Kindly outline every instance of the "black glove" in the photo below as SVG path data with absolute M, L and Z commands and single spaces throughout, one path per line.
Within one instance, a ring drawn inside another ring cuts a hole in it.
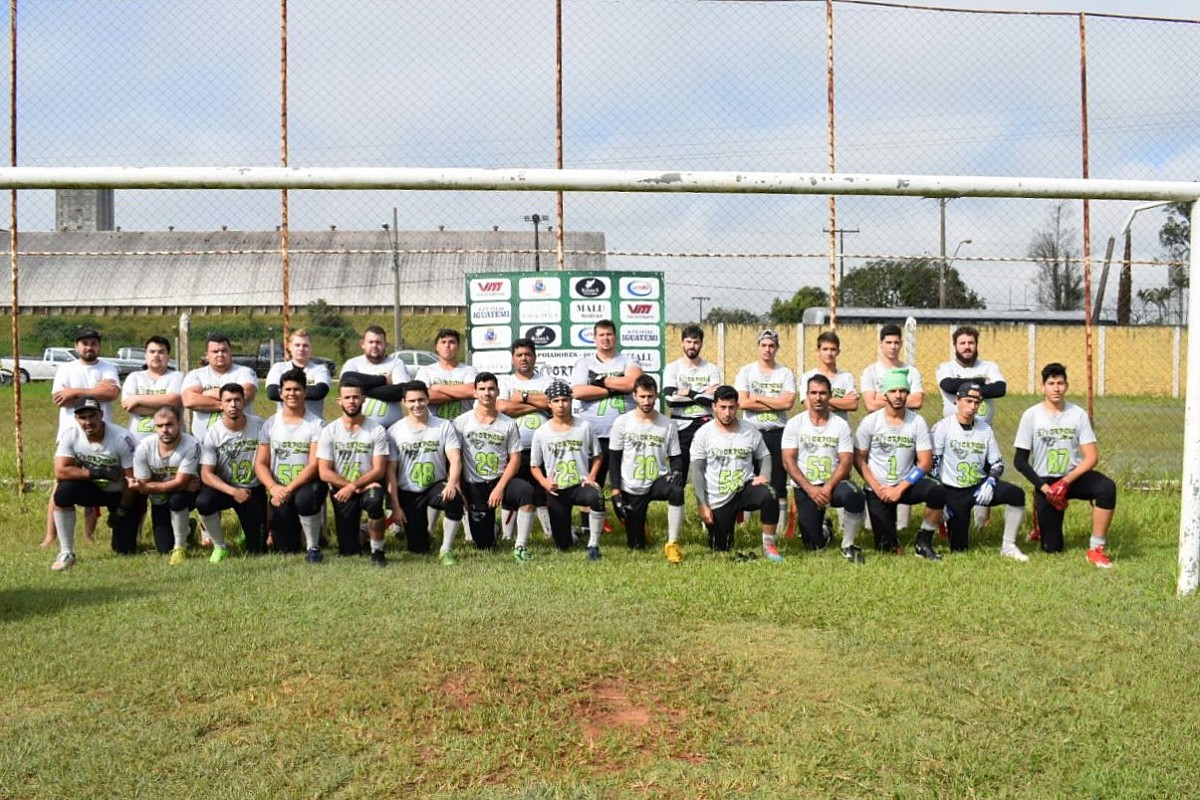
M 625 525 L 627 518 L 631 510 L 629 503 L 625 499 L 623 493 L 619 493 L 612 497 L 612 506 L 615 514 L 620 522 Z
M 588 371 L 588 381 L 590 385 L 600 388 L 606 388 L 604 382 L 607 376 L 600 375 L 593 371 Z

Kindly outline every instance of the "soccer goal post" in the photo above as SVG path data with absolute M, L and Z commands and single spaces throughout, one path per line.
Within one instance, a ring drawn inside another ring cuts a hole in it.
M 1199 183 L 1165 181 L 823 173 L 633 170 L 406 168 L 162 167 L 0 167 L 0 186 L 10 189 L 265 189 L 622 192 L 916 196 L 921 197 L 973 197 L 1168 201 L 1190 204 L 1190 275 L 1200 260 Z M 1177 586 L 1180 597 L 1194 594 L 1200 581 L 1200 327 L 1188 326 L 1188 353 Z M 14 330 L 19 300 L 17 293 L 18 261 L 12 252 Z M 1200 281 L 1189 281 L 1189 308 L 1200 308 Z

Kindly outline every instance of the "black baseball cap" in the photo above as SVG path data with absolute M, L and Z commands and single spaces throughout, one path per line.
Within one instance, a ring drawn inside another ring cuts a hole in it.
M 98 400 L 89 397 L 77 404 L 74 410 L 74 414 L 78 415 L 87 411 L 93 410 L 102 413 L 102 407 Z
M 969 396 L 972 391 L 982 394 L 982 385 L 974 381 L 966 381 L 961 384 L 957 390 L 956 395 L 959 398 L 964 398 Z
M 99 332 L 93 328 L 82 328 L 77 331 L 75 338 L 75 343 L 85 339 L 96 339 L 98 342 L 102 338 Z

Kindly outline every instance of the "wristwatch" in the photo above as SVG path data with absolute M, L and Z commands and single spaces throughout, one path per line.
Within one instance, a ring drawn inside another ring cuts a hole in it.
M 521 399 L 522 403 L 528 404 L 529 396 L 528 391 L 522 391 L 521 395 Z

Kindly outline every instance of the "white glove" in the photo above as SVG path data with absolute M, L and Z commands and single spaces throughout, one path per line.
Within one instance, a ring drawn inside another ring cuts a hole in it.
M 996 481 L 994 477 L 989 477 L 978 487 L 974 493 L 974 500 L 976 505 L 985 506 L 989 505 L 993 497 Z

